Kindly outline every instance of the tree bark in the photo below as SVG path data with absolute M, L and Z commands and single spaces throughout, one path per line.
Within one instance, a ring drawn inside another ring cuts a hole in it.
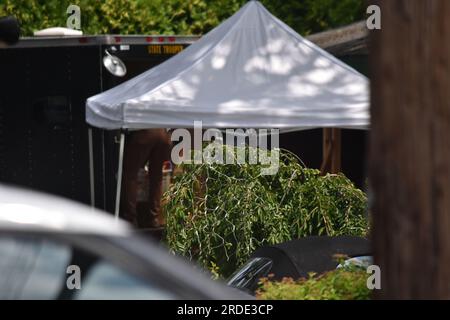
M 381 30 L 371 32 L 371 119 L 370 158 L 371 209 L 373 217 L 373 239 L 375 262 L 381 269 L 381 289 L 375 297 L 386 299 L 450 299 L 450 0 L 379 0 L 374 2 L 381 7 Z

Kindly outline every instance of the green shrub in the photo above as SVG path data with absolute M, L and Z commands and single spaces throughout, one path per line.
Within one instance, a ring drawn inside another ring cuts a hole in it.
M 261 287 L 257 292 L 257 299 L 266 300 L 369 300 L 371 292 L 367 287 L 367 279 L 369 276 L 364 269 L 356 268 L 342 268 L 327 272 L 317 277 L 313 275 L 306 279 L 305 278 L 295 281 L 290 278 L 286 278 L 281 281 L 270 281 L 270 279 L 265 278 L 260 281 Z
M 366 216 L 366 195 L 342 175 L 331 175 L 321 176 L 318 170 L 304 168 L 292 153 L 284 151 L 280 153 L 279 172 L 275 175 L 261 176 L 261 165 L 243 165 L 185 164 L 181 166 L 184 173 L 175 177 L 172 186 L 165 195 L 166 229 L 165 240 L 172 251 L 197 261 L 203 266 L 224 277 L 228 276 L 239 266 L 246 261 L 254 250 L 266 244 L 274 244 L 310 235 L 365 235 L 368 228 Z

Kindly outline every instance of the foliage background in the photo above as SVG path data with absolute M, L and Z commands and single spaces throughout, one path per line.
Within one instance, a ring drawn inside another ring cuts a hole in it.
M 48 27 L 61 26 L 65 27 L 67 18 L 66 9 L 70 4 L 77 4 L 81 9 L 81 28 L 85 34 L 191 34 L 200 35 L 207 32 L 238 10 L 248 0 L 98 0 L 0 0 L 0 16 L 13 15 L 17 17 L 21 23 L 22 34 L 26 36 L 32 35 L 34 31 Z M 365 15 L 364 0 L 261 0 L 268 10 L 285 22 L 302 35 L 308 34 L 351 23 L 363 19 Z
M 319 276 L 311 275 L 312 277 L 295 280 L 289 278 L 285 278 L 281 281 L 272 281 L 266 278 L 261 280 L 261 286 L 256 295 L 257 299 L 264 300 L 369 300 L 371 296 L 371 291 L 367 286 L 367 280 L 369 276 L 364 268 L 354 267 L 342 268 L 327 272 Z

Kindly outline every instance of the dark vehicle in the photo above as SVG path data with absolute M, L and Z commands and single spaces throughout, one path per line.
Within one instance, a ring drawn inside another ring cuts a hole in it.
M 285 277 L 289 277 L 295 279 L 307 277 L 310 272 L 321 273 L 335 269 L 339 264 L 334 256 L 337 254 L 345 255 L 349 258 L 360 257 L 363 259 L 357 263 L 363 264 L 370 260 L 370 251 L 369 242 L 366 238 L 343 236 L 335 237 L 319 236 L 314 237 L 308 237 L 279 244 L 270 246 L 265 246 L 258 249 L 253 253 L 250 259 L 229 278 L 228 285 L 242 290 L 253 295 L 258 286 L 259 279 L 273 274 L 272 280 L 281 280 Z
M 246 299 L 251 298 L 240 291 L 210 279 L 209 275 L 196 269 L 181 258 L 172 255 L 149 240 L 137 236 L 128 224 L 121 221 L 116 221 L 110 216 L 79 204 L 59 198 L 43 195 L 33 192 L 0 187 L 0 299 L 113 299 Z

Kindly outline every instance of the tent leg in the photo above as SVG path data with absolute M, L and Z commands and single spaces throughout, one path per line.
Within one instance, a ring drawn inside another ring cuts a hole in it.
M 93 150 L 93 143 L 92 128 L 88 128 L 88 135 L 89 155 L 89 164 L 90 184 L 90 191 L 91 207 L 94 208 L 95 206 L 95 190 L 94 171 Z
M 115 212 L 115 219 L 118 220 L 119 216 L 120 202 L 121 190 L 122 176 L 123 166 L 124 146 L 125 140 L 125 136 L 123 132 L 122 131 L 120 137 L 119 158 L 118 166 L 117 179 L 116 195 Z

